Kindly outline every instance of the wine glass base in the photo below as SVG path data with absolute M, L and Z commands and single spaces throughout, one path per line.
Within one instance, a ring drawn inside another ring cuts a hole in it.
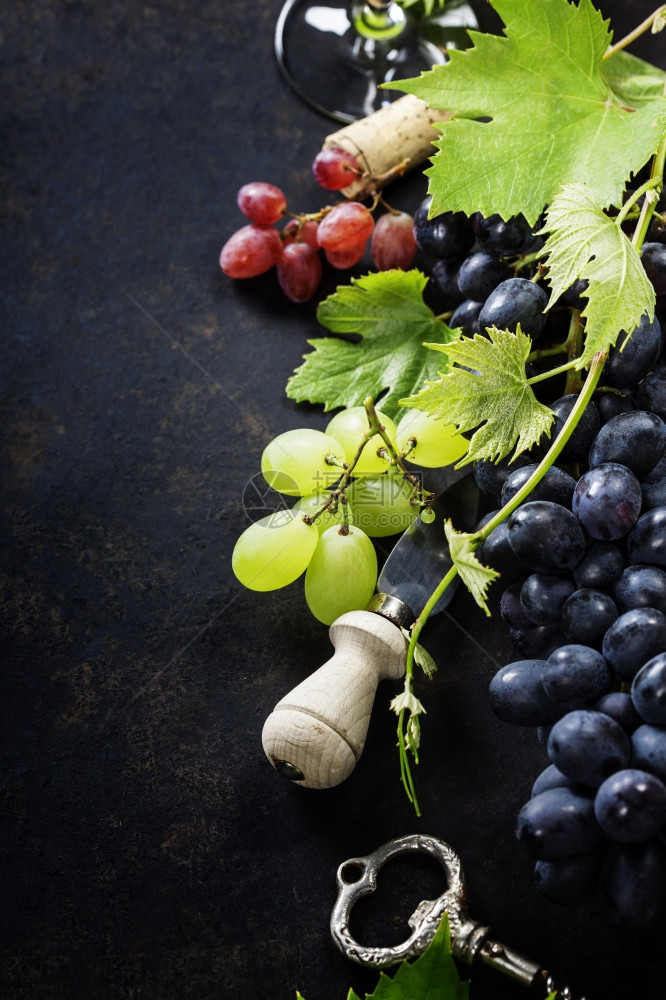
M 414 77 L 447 59 L 443 50 L 420 36 L 413 23 L 394 41 L 377 41 L 360 38 L 350 21 L 348 3 L 341 0 L 324 0 L 320 6 L 309 0 L 287 0 L 278 19 L 275 32 L 275 52 L 279 66 L 289 84 L 301 98 L 321 113 L 339 122 L 348 123 L 368 115 L 402 96 L 400 91 L 380 89 L 381 84 Z

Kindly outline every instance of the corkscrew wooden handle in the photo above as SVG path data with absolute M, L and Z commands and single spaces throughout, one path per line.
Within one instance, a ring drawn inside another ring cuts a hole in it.
M 369 611 L 353 611 L 343 615 L 330 626 L 329 635 L 336 652 L 327 662 L 279 701 L 263 727 L 262 742 L 267 758 L 279 772 L 299 784 L 311 788 L 328 788 L 343 782 L 353 770 L 363 750 L 377 686 L 380 680 L 401 678 L 405 669 L 406 641 L 399 627 L 380 615 Z

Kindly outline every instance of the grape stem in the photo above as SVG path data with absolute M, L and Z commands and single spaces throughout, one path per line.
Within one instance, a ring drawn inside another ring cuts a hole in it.
M 559 344 L 531 352 L 527 359 L 528 364 L 543 358 L 566 353 L 571 361 L 579 357 L 581 351 L 583 330 L 580 311 L 574 309 L 572 312 L 569 330 L 566 340 Z M 567 372 L 567 379 L 565 387 L 565 394 L 570 394 L 579 391 L 582 383 L 579 373 L 570 368 Z M 568 366 L 564 365 L 557 371 L 566 371 Z M 549 370 L 546 377 L 554 374 L 556 370 Z M 537 380 L 536 375 L 531 381 Z
M 388 453 L 388 461 L 399 469 L 405 479 L 411 483 L 414 489 L 414 499 L 417 505 L 428 508 L 435 496 L 423 489 L 416 476 L 409 472 L 404 466 L 403 461 L 407 454 L 415 447 L 415 440 L 411 439 L 405 452 L 398 454 L 386 431 L 384 426 L 379 420 L 372 397 L 367 397 L 364 404 L 369 425 L 369 429 L 366 435 L 368 439 L 375 434 L 379 434 L 385 445 L 385 449 Z
M 368 208 L 368 212 L 373 212 L 380 203 L 393 214 L 399 214 L 399 210 L 393 208 L 384 201 L 379 192 L 380 188 L 396 178 L 403 176 L 411 164 L 408 157 L 382 174 L 371 177 L 369 181 L 369 187 L 362 200 L 371 200 L 372 204 Z M 301 227 L 306 221 L 320 222 L 335 208 L 339 205 L 347 203 L 347 200 L 327 205 L 315 212 L 305 213 L 296 213 L 286 210 L 283 214 L 298 221 Z
M 537 251 L 529 254 L 521 255 L 511 262 L 510 266 L 516 274 L 525 267 L 533 263 L 537 263 L 541 253 L 541 251 Z
M 338 483 L 322 506 L 313 514 L 303 514 L 302 520 L 308 524 L 313 524 L 328 510 L 336 511 L 339 502 L 342 506 L 343 522 L 340 528 L 340 534 L 349 535 L 349 520 L 348 503 L 346 491 L 357 463 L 365 447 L 372 438 L 379 434 L 384 444 L 381 450 L 389 466 L 394 465 L 413 486 L 412 505 L 426 509 L 430 508 L 434 495 L 423 489 L 417 478 L 404 467 L 403 460 L 416 444 L 415 440 L 404 453 L 398 454 L 377 414 L 372 397 L 368 397 L 364 402 L 364 406 L 368 421 L 368 428 L 360 442 L 352 460 L 348 463 L 342 461 L 332 454 L 327 454 L 325 458 L 326 464 L 344 470 Z
M 641 246 L 644 240 L 663 186 L 663 176 L 666 163 L 666 135 L 662 140 L 652 162 L 650 180 L 646 183 L 653 186 L 646 193 L 641 212 L 632 240 L 633 245 L 637 248 Z
M 568 361 L 564 364 L 548 370 L 549 371 L 530 377 L 526 381 L 529 386 L 545 380 L 551 377 L 568 371 L 576 365 L 576 359 Z
M 650 15 L 634 29 L 615 44 L 609 47 L 601 58 L 605 60 L 611 57 L 617 52 L 625 48 L 647 31 L 650 30 L 655 22 L 666 17 L 666 5 L 662 4 Z
M 410 158 L 406 158 L 401 161 L 390 168 L 382 174 L 376 175 L 372 178 L 372 186 L 369 192 L 374 196 L 378 197 L 378 189 L 386 185 L 395 179 L 403 176 L 409 168 L 410 164 Z

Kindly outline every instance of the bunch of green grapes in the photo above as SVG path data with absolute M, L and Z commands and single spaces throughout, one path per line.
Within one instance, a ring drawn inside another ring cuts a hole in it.
M 285 587 L 305 574 L 305 596 L 309 609 L 318 620 L 329 625 L 344 612 L 365 608 L 374 593 L 377 576 L 377 556 L 371 539 L 403 532 L 423 509 L 423 499 L 395 459 L 407 451 L 411 460 L 428 467 L 450 464 L 463 455 L 468 443 L 448 427 L 416 410 L 407 410 L 397 427 L 384 413 L 377 414 L 392 449 L 378 432 L 369 436 L 367 414 L 363 405 L 343 410 L 333 417 L 323 432 L 302 427 L 279 435 L 264 448 L 260 470 L 269 486 L 285 496 L 297 498 L 292 508 L 280 509 L 249 526 L 240 536 L 232 554 L 232 568 L 239 581 L 250 590 L 267 591 Z

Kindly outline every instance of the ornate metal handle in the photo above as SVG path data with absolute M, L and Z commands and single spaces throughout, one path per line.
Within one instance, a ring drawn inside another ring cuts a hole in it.
M 336 944 L 347 957 L 360 964 L 382 968 L 419 956 L 432 940 L 443 917 L 447 912 L 451 933 L 451 948 L 455 958 L 468 964 L 478 959 L 526 986 L 536 988 L 545 998 L 554 992 L 563 1000 L 571 1000 L 572 995 L 568 987 L 557 990 L 549 973 L 541 966 L 527 959 L 500 942 L 489 939 L 489 928 L 468 917 L 466 913 L 466 894 L 463 869 L 459 856 L 447 843 L 437 838 L 416 834 L 393 839 L 368 856 L 351 858 L 341 864 L 337 872 L 338 893 L 331 917 L 331 933 Z M 351 911 L 358 899 L 375 891 L 379 873 L 384 865 L 395 856 L 414 852 L 429 854 L 442 865 L 447 877 L 447 888 L 438 898 L 421 901 L 408 921 L 413 933 L 398 946 L 370 947 L 357 943 L 350 930 Z

